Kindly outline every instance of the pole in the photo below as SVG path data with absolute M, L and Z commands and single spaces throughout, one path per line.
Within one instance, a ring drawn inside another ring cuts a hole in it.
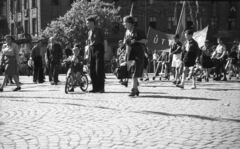
M 147 4 L 146 0 L 145 1 L 145 12 L 144 10 L 145 14 L 144 20 L 145 28 L 145 34 L 147 31 L 147 19 L 146 14 L 147 16 L 146 9 L 146 4 L 147 6 L 146 2 Z

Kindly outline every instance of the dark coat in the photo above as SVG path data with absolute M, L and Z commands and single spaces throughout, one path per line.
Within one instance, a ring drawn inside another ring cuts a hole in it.
M 196 59 L 199 60 L 200 60 L 200 57 L 201 51 L 199 47 L 197 42 L 193 39 L 192 38 L 189 42 L 189 48 L 187 52 L 186 47 L 187 41 L 185 41 L 185 43 L 183 45 L 182 49 L 183 51 L 181 55 L 181 60 L 184 62 L 185 66 L 193 66 L 195 63 Z
M 47 48 L 47 56 L 48 62 L 49 62 L 53 64 L 60 64 L 60 59 L 64 58 L 63 57 L 63 54 L 62 49 L 60 44 L 56 43 L 52 46 L 53 45 L 48 45 Z

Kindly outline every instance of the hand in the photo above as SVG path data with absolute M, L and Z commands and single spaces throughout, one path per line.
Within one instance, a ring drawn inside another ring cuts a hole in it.
M 145 53 L 145 55 L 148 59 L 148 54 Z
M 132 41 L 131 39 L 131 44 L 137 43 L 136 42 L 136 40 L 134 38 Z

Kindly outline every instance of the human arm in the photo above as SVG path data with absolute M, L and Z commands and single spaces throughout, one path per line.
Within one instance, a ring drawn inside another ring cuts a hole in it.
M 14 49 L 13 47 L 15 58 L 18 65 L 20 61 L 19 52 L 19 48 L 15 43 L 14 45 Z

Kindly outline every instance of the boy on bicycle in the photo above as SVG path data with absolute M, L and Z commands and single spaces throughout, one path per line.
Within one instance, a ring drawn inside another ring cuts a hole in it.
M 80 56 L 79 52 L 80 54 L 80 49 L 78 47 L 74 47 L 72 50 L 73 55 L 71 57 L 70 55 L 71 64 L 70 69 L 72 69 L 72 71 L 76 77 L 76 78 L 80 78 L 80 77 L 83 72 L 83 66 L 84 58 L 81 56 Z M 74 90 L 74 88 L 72 88 L 68 91 L 71 92 L 75 91 Z

